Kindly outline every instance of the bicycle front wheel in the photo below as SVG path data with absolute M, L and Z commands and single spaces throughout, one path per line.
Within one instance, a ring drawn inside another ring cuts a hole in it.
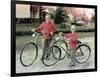
M 53 46 L 49 48 L 48 48 L 47 52 L 49 53 L 46 54 L 47 58 L 43 59 L 42 60 L 43 64 L 47 66 L 51 66 L 57 63 L 61 56 L 61 51 L 59 47 L 57 46 Z
M 77 63 L 82 63 L 80 64 L 87 62 L 90 57 L 91 53 L 91 50 L 89 46 L 84 44 L 80 45 L 79 45 L 76 51 L 75 58 Z
M 33 64 L 37 57 L 38 53 L 38 49 L 36 44 L 34 43 L 29 43 L 25 45 L 21 52 L 20 57 L 20 61 L 23 66 L 27 67 Z
M 65 58 L 66 56 L 68 47 L 65 41 L 63 40 L 59 40 L 61 39 L 58 40 L 53 44 L 56 45 L 61 49 L 61 56 L 59 60 L 61 60 Z

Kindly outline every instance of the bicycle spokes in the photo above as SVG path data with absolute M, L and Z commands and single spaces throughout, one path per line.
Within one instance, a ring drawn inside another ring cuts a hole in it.
M 50 66 L 55 64 L 55 62 L 56 64 L 59 59 L 61 54 L 61 50 L 56 46 L 53 46 L 49 48 L 48 49 L 49 52 L 46 54 L 47 58 L 46 59 L 42 59 L 43 64 L 47 65 L 45 66 Z
M 89 47 L 90 46 L 84 45 L 80 45 L 77 49 L 75 56 L 76 57 L 76 61 L 79 63 L 84 63 L 89 59 L 91 51 Z
M 27 44 L 26 44 L 22 50 L 20 56 L 20 60 L 22 65 L 26 66 L 26 67 L 31 65 L 35 60 L 37 56 L 37 48 L 35 44 L 31 43 Z

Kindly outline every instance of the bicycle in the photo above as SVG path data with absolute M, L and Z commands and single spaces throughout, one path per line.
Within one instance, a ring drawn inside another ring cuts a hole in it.
M 81 64 L 87 62 L 90 57 L 91 53 L 91 50 L 88 44 L 86 43 L 82 43 L 81 41 L 77 40 L 78 43 L 75 55 L 75 58 L 76 62 Z M 56 40 L 54 44 L 55 45 L 59 46 L 61 50 L 61 56 L 59 60 L 61 60 L 65 58 L 67 54 L 68 59 L 69 58 L 71 57 L 70 54 L 68 46 L 68 40 L 66 40 L 63 38 L 61 38 L 63 37 L 59 35 L 59 38 L 61 39 Z
M 26 44 L 23 48 L 20 55 L 20 61 L 23 66 L 27 67 L 33 64 L 37 58 L 38 54 L 38 45 L 36 44 L 37 40 L 39 37 L 40 35 L 41 37 L 41 33 L 33 32 L 32 36 L 34 40 L 35 41 L 32 41 Z M 47 54 L 45 54 L 46 58 L 45 59 L 41 59 L 43 64 L 47 66 L 51 66 L 57 63 L 59 59 L 61 56 L 61 51 L 59 47 L 55 45 L 54 45 L 50 46 L 50 47 L 46 49 Z

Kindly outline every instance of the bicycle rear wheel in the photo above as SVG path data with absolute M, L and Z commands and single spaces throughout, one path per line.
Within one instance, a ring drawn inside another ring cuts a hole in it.
M 23 66 L 27 67 L 33 64 L 37 57 L 38 53 L 38 49 L 36 44 L 34 43 L 29 43 L 25 45 L 21 52 L 20 57 L 20 61 Z
M 65 41 L 63 40 L 59 40 L 61 39 L 58 40 L 53 44 L 56 45 L 61 49 L 61 56 L 59 60 L 61 60 L 65 58 L 66 56 L 68 47 Z
M 89 46 L 84 44 L 81 45 L 80 44 L 78 48 L 77 48 L 75 56 L 76 62 L 81 64 L 87 62 L 90 57 L 91 53 L 91 50 Z
M 53 46 L 49 48 L 48 48 L 47 52 L 49 53 L 46 54 L 47 58 L 46 59 L 42 59 L 43 64 L 47 66 L 51 66 L 57 63 L 59 59 L 61 56 L 61 51 L 59 47 L 57 46 Z M 55 55 L 54 52 L 57 52 Z

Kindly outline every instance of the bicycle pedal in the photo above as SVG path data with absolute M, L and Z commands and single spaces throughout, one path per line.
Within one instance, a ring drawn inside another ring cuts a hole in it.
M 50 58 L 46 58 L 46 60 L 50 60 Z

